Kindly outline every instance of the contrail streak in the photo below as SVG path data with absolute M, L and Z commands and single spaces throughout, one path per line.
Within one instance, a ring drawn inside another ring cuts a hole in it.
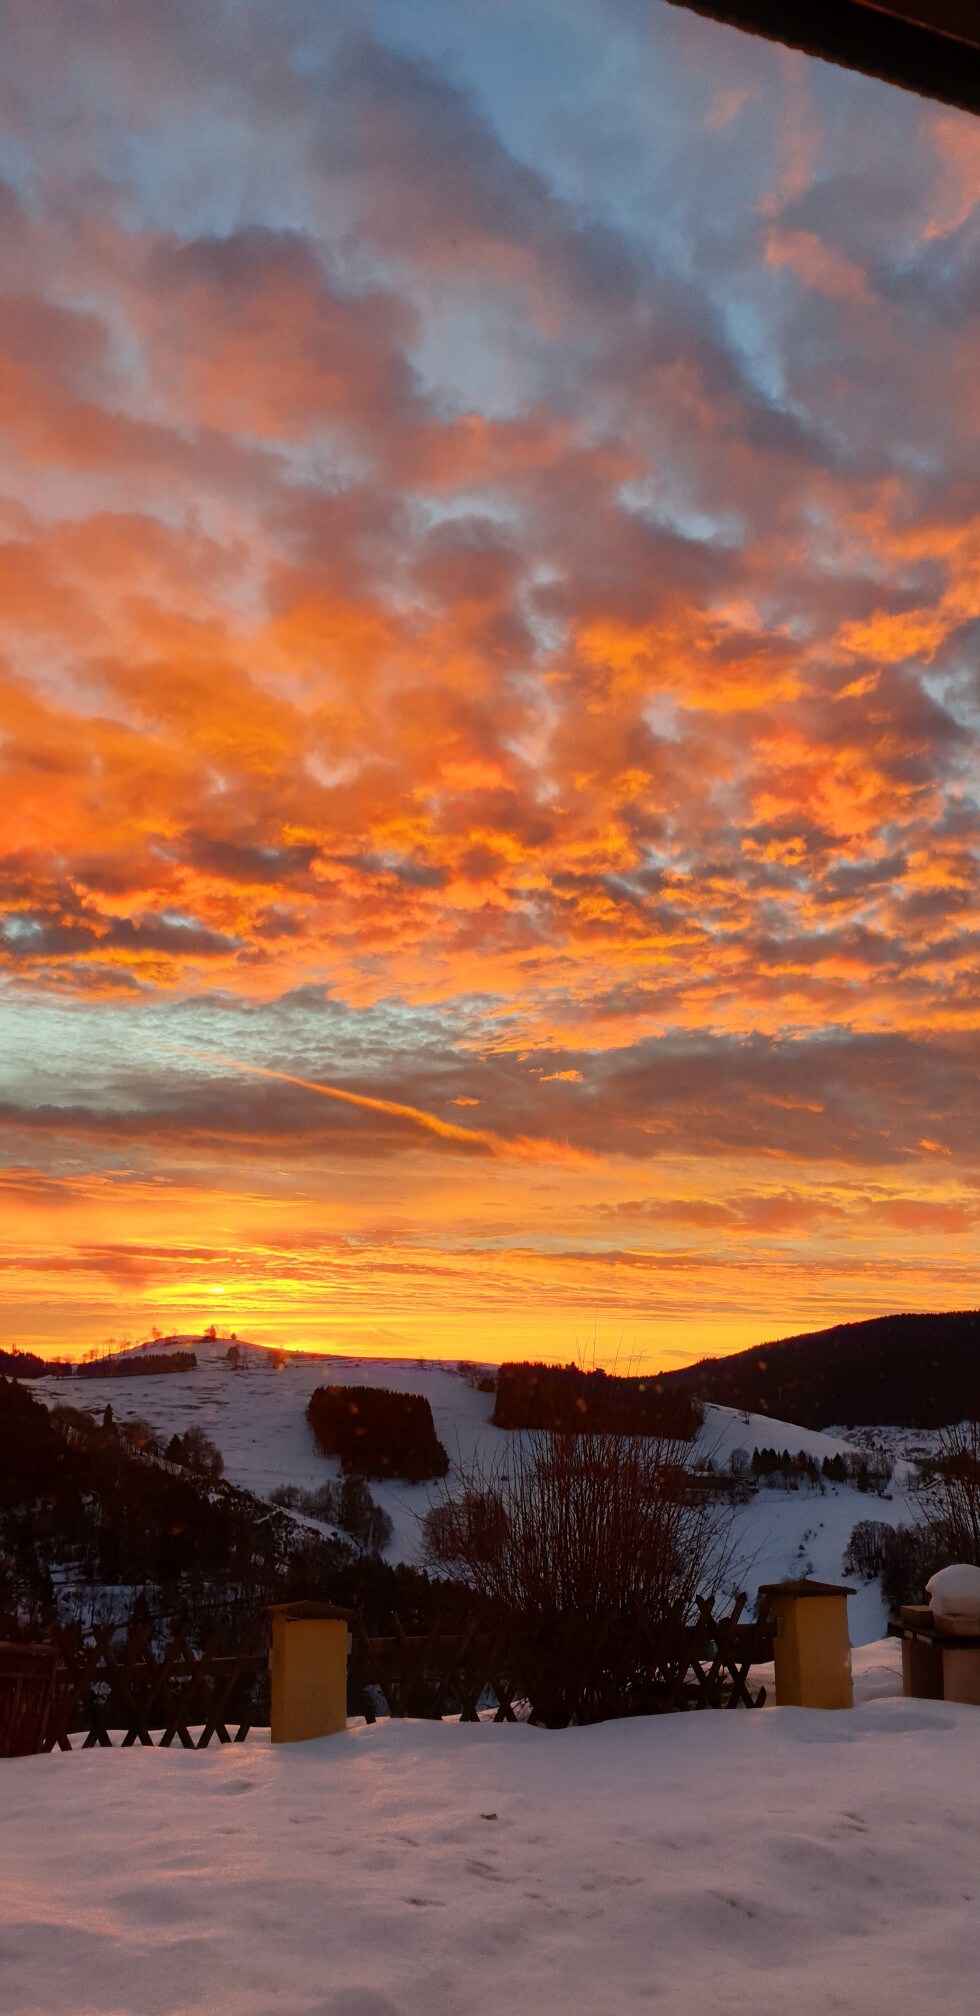
M 170 1051 L 246 1074 L 291 1085 L 327 1099 L 367 1111 L 402 1119 L 439 1138 L 472 1148 L 476 1147 L 495 1155 L 525 1154 L 532 1144 L 512 1143 L 493 1131 L 465 1128 L 412 1105 L 352 1092 L 299 1076 L 218 1054 L 175 1045 L 166 1045 Z

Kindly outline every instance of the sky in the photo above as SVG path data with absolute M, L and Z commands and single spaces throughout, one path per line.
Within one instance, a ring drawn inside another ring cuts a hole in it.
M 374 1354 L 569 1357 L 662 1367 L 845 1318 L 977 1303 L 980 600 L 980 122 L 651 0 L 0 0 L 0 1342 L 56 1352 L 215 1322 L 263 1342 Z

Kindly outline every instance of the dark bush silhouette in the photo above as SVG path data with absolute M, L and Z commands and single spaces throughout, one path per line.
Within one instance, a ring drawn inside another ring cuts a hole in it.
M 160 1437 L 150 1422 L 141 1417 L 133 1416 L 126 1420 L 117 1422 L 116 1429 L 121 1443 L 132 1453 L 150 1458 L 157 1458 L 161 1452 Z
M 493 1423 L 502 1429 L 650 1435 L 691 1441 L 702 1426 L 704 1409 L 694 1394 L 682 1389 L 666 1389 L 661 1379 L 611 1375 L 599 1370 L 587 1372 L 573 1365 L 557 1366 L 527 1362 L 503 1363 L 497 1375 Z
M 659 1619 L 675 1608 L 687 1611 L 696 1595 L 714 1591 L 731 1568 L 731 1509 L 691 1484 L 689 1443 L 629 1434 L 529 1430 L 504 1453 L 480 1454 L 459 1468 L 425 1519 L 426 1559 L 454 1569 L 482 1598 L 538 1623 L 571 1615 L 598 1628 L 612 1620 L 622 1623 Z
M 477 1364 L 472 1361 L 460 1360 L 457 1366 L 458 1373 L 470 1389 L 485 1394 L 495 1393 L 497 1374 L 493 1368 Z
M 324 1454 L 339 1459 L 343 1472 L 376 1479 L 399 1479 L 415 1482 L 444 1476 L 449 1469 L 449 1457 L 436 1435 L 429 1401 L 422 1396 L 371 1387 L 324 1386 L 314 1390 L 307 1408 L 307 1419 Z
M 842 1563 L 843 1573 L 871 1581 L 876 1575 L 880 1578 L 883 1597 L 890 1612 L 896 1615 L 902 1605 L 926 1602 L 926 1585 L 931 1576 L 952 1559 L 948 1537 L 941 1529 L 926 1522 L 893 1527 L 884 1522 L 861 1521 L 853 1529 Z
M 938 1438 L 927 1501 L 931 1520 L 949 1539 L 949 1560 L 980 1565 L 980 1420 L 972 1418 L 946 1430 Z
M 209 1481 L 216 1481 L 223 1475 L 224 1465 L 222 1455 L 216 1444 L 199 1427 L 191 1426 L 182 1434 L 172 1434 L 164 1452 L 166 1460 L 184 1466 Z
M 381 1554 L 393 1538 L 393 1522 L 373 1498 L 363 1478 L 351 1473 L 338 1482 L 327 1480 L 311 1491 L 289 1485 L 278 1486 L 270 1495 L 271 1502 L 279 1507 L 299 1511 L 339 1528 L 372 1554 Z

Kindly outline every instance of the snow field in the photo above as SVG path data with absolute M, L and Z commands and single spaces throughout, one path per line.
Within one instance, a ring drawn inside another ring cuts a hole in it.
M 980 1951 L 980 1719 L 972 1708 L 888 1699 L 839 1714 L 787 1709 L 653 1718 L 554 1733 L 519 1727 L 381 1722 L 315 1743 L 273 1749 L 264 1739 L 201 1753 L 133 1749 L 21 1760 L 4 1765 L 0 1868 L 0 2007 L 7 2016 L 392 2016 L 647 2016 L 788 2016 L 902 2016 L 926 2008 L 973 2016 Z
M 265 1498 L 283 1482 L 308 1488 L 339 1474 L 339 1466 L 322 1457 L 304 1417 L 308 1397 L 319 1384 L 374 1384 L 426 1395 L 431 1404 L 436 1430 L 452 1460 L 469 1461 L 481 1446 L 490 1455 L 510 1444 L 510 1436 L 490 1425 L 493 1397 L 470 1390 L 453 1366 L 444 1363 L 295 1355 L 279 1369 L 263 1350 L 245 1346 L 246 1369 L 235 1372 L 226 1364 L 227 1340 L 195 1343 L 197 1371 L 113 1380 L 33 1381 L 31 1390 L 52 1405 L 62 1400 L 101 1415 L 108 1400 L 118 1420 L 144 1416 L 163 1437 L 196 1423 L 218 1444 L 229 1480 Z M 737 1581 L 753 1598 L 760 1583 L 809 1572 L 826 1581 L 842 1579 L 842 1557 L 854 1525 L 863 1518 L 905 1523 L 913 1515 L 902 1491 L 882 1500 L 848 1486 L 829 1486 L 824 1494 L 763 1489 L 736 1515 Z M 842 1437 L 719 1407 L 707 1408 L 704 1444 L 720 1468 L 735 1448 L 774 1447 L 823 1457 L 851 1447 Z M 421 1548 L 421 1520 L 432 1500 L 432 1486 L 372 1482 L 370 1490 L 394 1522 L 389 1560 L 418 1561 Z M 881 1637 L 887 1617 L 876 1582 L 860 1588 L 849 1606 L 852 1642 L 858 1645 Z

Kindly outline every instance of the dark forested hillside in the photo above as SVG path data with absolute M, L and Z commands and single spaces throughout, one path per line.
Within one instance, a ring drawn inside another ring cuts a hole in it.
M 980 1310 L 934 1314 L 902 1314 L 845 1324 L 768 1343 L 723 1359 L 709 1359 L 666 1375 L 663 1382 L 689 1388 L 703 1400 L 765 1414 L 818 1429 L 837 1424 L 862 1425 L 881 1424 L 933 1428 L 980 1415 Z
M 421 1572 L 373 1560 L 339 1537 L 321 1536 L 297 1525 L 288 1514 L 189 1466 L 188 1430 L 181 1462 L 150 1457 L 133 1423 L 115 1423 L 108 1407 L 101 1425 L 73 1407 L 44 1408 L 20 1383 L 0 1378 L 0 1639 L 18 1624 L 42 1633 L 52 1621 L 180 1617 L 200 1639 L 219 1626 L 234 1631 L 272 1602 L 310 1597 L 358 1609 L 372 1626 L 385 1627 L 393 1611 L 409 1622 L 446 1593 Z

